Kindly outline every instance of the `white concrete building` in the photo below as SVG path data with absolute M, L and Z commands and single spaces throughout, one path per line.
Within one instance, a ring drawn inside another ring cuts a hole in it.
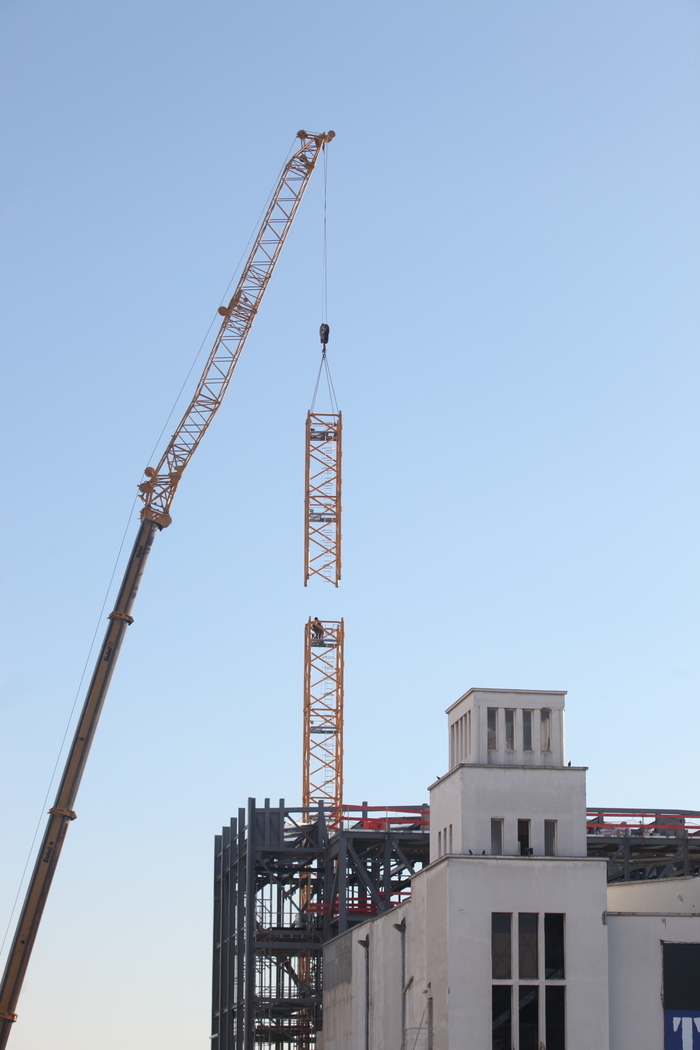
M 608 885 L 606 860 L 587 856 L 585 770 L 565 764 L 564 692 L 472 689 L 448 709 L 449 771 L 430 787 L 431 838 L 430 863 L 412 878 L 410 900 L 338 936 L 324 947 L 324 1011 L 323 1050 L 700 1050 L 700 879 L 696 877 Z

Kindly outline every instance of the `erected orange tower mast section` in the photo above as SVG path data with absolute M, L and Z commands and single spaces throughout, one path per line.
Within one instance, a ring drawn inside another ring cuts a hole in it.
M 344 621 L 324 621 L 314 618 L 306 622 L 305 631 L 303 796 L 302 806 L 311 808 L 323 802 L 325 809 L 339 810 L 342 804 L 343 776 L 343 709 Z

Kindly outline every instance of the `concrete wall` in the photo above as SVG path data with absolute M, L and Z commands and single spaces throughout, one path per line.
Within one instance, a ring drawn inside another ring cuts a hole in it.
M 611 885 L 608 889 L 609 993 L 611 1006 L 610 1017 L 611 1046 L 616 1050 L 637 1050 L 641 1047 L 659 1048 L 663 1047 L 663 942 L 700 942 L 700 879 L 691 877 L 657 881 Z
M 480 764 L 542 766 L 563 766 L 565 761 L 564 702 L 566 693 L 562 691 L 542 691 L 471 689 L 447 709 L 448 719 L 449 769 L 460 762 Z M 551 711 L 551 747 L 549 751 L 541 751 L 541 709 Z M 487 708 L 497 709 L 497 749 L 488 749 Z M 513 749 L 506 749 L 505 714 L 506 708 L 515 711 L 515 736 Z M 525 751 L 523 747 L 523 710 L 532 710 L 532 750 Z M 467 717 L 469 729 L 467 734 Z
M 473 854 L 491 853 L 491 818 L 504 820 L 503 856 L 517 856 L 519 852 L 517 829 L 518 819 L 530 819 L 531 843 L 535 856 L 544 856 L 544 819 L 557 821 L 557 856 L 585 857 L 587 852 L 586 837 L 586 822 L 585 769 L 578 767 L 530 769 L 515 767 L 477 766 L 462 764 L 430 787 L 431 832 L 431 861 L 448 852 L 466 855 L 471 848 Z M 447 828 L 448 848 L 444 845 Z M 438 832 L 442 848 L 438 850 Z M 450 824 L 452 830 L 450 851 Z
M 565 917 L 568 1050 L 608 1050 L 607 928 L 603 922 L 606 900 L 606 862 L 587 858 L 564 860 L 553 858 L 498 858 L 465 856 L 445 858 L 414 876 L 412 899 L 390 913 L 367 922 L 331 942 L 324 950 L 324 968 L 328 976 L 324 990 L 324 1050 L 364 1050 L 365 986 L 365 951 L 356 942 L 369 936 L 370 986 L 370 1050 L 399 1050 L 401 1043 L 401 935 L 393 926 L 405 917 L 406 971 L 405 999 L 408 1045 L 426 1050 L 431 1000 L 434 1050 L 486 1050 L 491 1044 L 491 913 L 495 911 L 517 912 L 563 912 Z M 542 980 L 544 946 L 540 943 L 540 976 Z

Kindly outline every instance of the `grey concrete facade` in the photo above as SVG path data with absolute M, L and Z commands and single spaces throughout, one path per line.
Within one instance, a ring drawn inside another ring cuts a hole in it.
M 410 900 L 331 941 L 324 949 L 324 1050 L 502 1050 L 663 1050 L 694 1050 L 693 1020 L 678 1018 L 670 1037 L 668 1012 L 663 1010 L 663 943 L 700 943 L 700 879 L 696 877 L 608 885 L 605 860 L 587 856 L 585 770 L 565 764 L 564 693 L 472 689 L 448 709 L 449 771 L 431 786 L 430 864 L 412 878 Z M 492 916 L 510 916 L 512 971 L 498 976 L 492 956 Z M 546 968 L 544 925 L 553 918 L 563 924 L 565 964 L 561 976 Z M 523 915 L 536 931 L 527 962 L 517 932 Z M 497 989 L 506 989 L 512 1015 L 506 1025 L 494 1014 Z M 530 1027 L 519 1026 L 518 1006 L 529 1000 L 539 1004 Z M 548 1016 L 549 1004 L 565 999 L 565 1026 L 557 1029 Z

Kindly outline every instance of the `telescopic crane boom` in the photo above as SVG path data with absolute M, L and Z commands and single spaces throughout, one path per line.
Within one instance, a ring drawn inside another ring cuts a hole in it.
M 335 137 L 332 131 L 316 135 L 302 131 L 298 132 L 299 144 L 283 170 L 231 301 L 218 309 L 223 320 L 194 395 L 157 466 L 145 469 L 146 480 L 138 487 L 143 504 L 139 529 L 94 670 L 57 793 L 35 863 L 0 987 L 0 1050 L 5 1049 L 16 1015 L 15 1011 L 32 950 L 69 823 L 76 817 L 73 807 L 126 629 L 133 621 L 131 613 L 145 565 L 156 533 L 171 524 L 170 507 L 182 474 L 222 402 L 257 311 L 311 175 L 323 148 Z

